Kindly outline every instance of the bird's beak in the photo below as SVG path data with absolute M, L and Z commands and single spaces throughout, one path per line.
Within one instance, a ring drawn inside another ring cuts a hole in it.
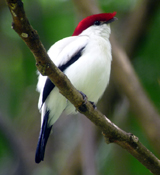
M 106 24 L 112 23 L 114 21 L 119 19 L 115 17 L 113 17 L 113 18 L 109 20 L 104 22 Z

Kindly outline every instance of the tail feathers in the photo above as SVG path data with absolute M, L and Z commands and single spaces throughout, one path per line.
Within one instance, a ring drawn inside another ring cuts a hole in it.
M 45 152 L 45 148 L 50 134 L 52 127 L 52 126 L 49 127 L 47 126 L 48 124 L 49 111 L 47 111 L 44 117 L 44 119 L 41 129 L 38 142 L 36 151 L 35 160 L 36 163 L 41 163 L 39 162 L 43 161 Z

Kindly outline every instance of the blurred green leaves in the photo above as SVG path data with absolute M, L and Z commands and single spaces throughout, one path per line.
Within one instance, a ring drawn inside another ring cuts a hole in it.
M 159 30 L 160 32 L 160 9 L 158 9 L 152 21 L 150 26 L 146 29 L 146 32 L 141 40 L 137 46 L 137 53 L 135 53 L 133 61 L 134 66 L 139 76 L 141 81 L 150 97 L 154 103 L 157 107 L 157 109 L 160 109 L 160 86 L 159 82 L 160 76 L 160 51 L 159 47 L 160 37 Z

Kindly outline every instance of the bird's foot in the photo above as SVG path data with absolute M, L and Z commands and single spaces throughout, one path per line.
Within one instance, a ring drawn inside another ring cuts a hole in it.
M 84 105 L 87 103 L 87 97 L 83 92 L 79 91 L 79 92 L 82 96 L 84 100 L 83 106 Z M 94 102 L 90 101 L 89 101 L 95 110 L 96 108 L 97 110 L 97 108 Z
M 79 93 L 82 95 L 84 102 L 85 105 L 87 102 L 87 97 L 83 92 L 79 91 Z
M 79 108 L 80 111 L 85 112 L 87 111 L 86 105 L 87 101 L 87 97 L 83 92 L 79 91 L 79 92 L 82 96 L 84 101 Z
M 90 101 L 89 101 L 95 110 L 96 108 L 97 110 L 97 107 L 94 102 Z

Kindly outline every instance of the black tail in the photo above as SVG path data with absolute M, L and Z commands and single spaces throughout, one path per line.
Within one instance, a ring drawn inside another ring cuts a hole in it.
M 44 157 L 45 149 L 47 142 L 48 139 L 51 131 L 52 126 L 51 125 L 48 129 L 48 125 L 47 127 L 48 123 L 49 111 L 47 111 L 44 117 L 43 123 L 41 129 L 38 142 L 36 151 L 35 160 L 36 163 L 41 163 L 39 162 L 43 161 Z

